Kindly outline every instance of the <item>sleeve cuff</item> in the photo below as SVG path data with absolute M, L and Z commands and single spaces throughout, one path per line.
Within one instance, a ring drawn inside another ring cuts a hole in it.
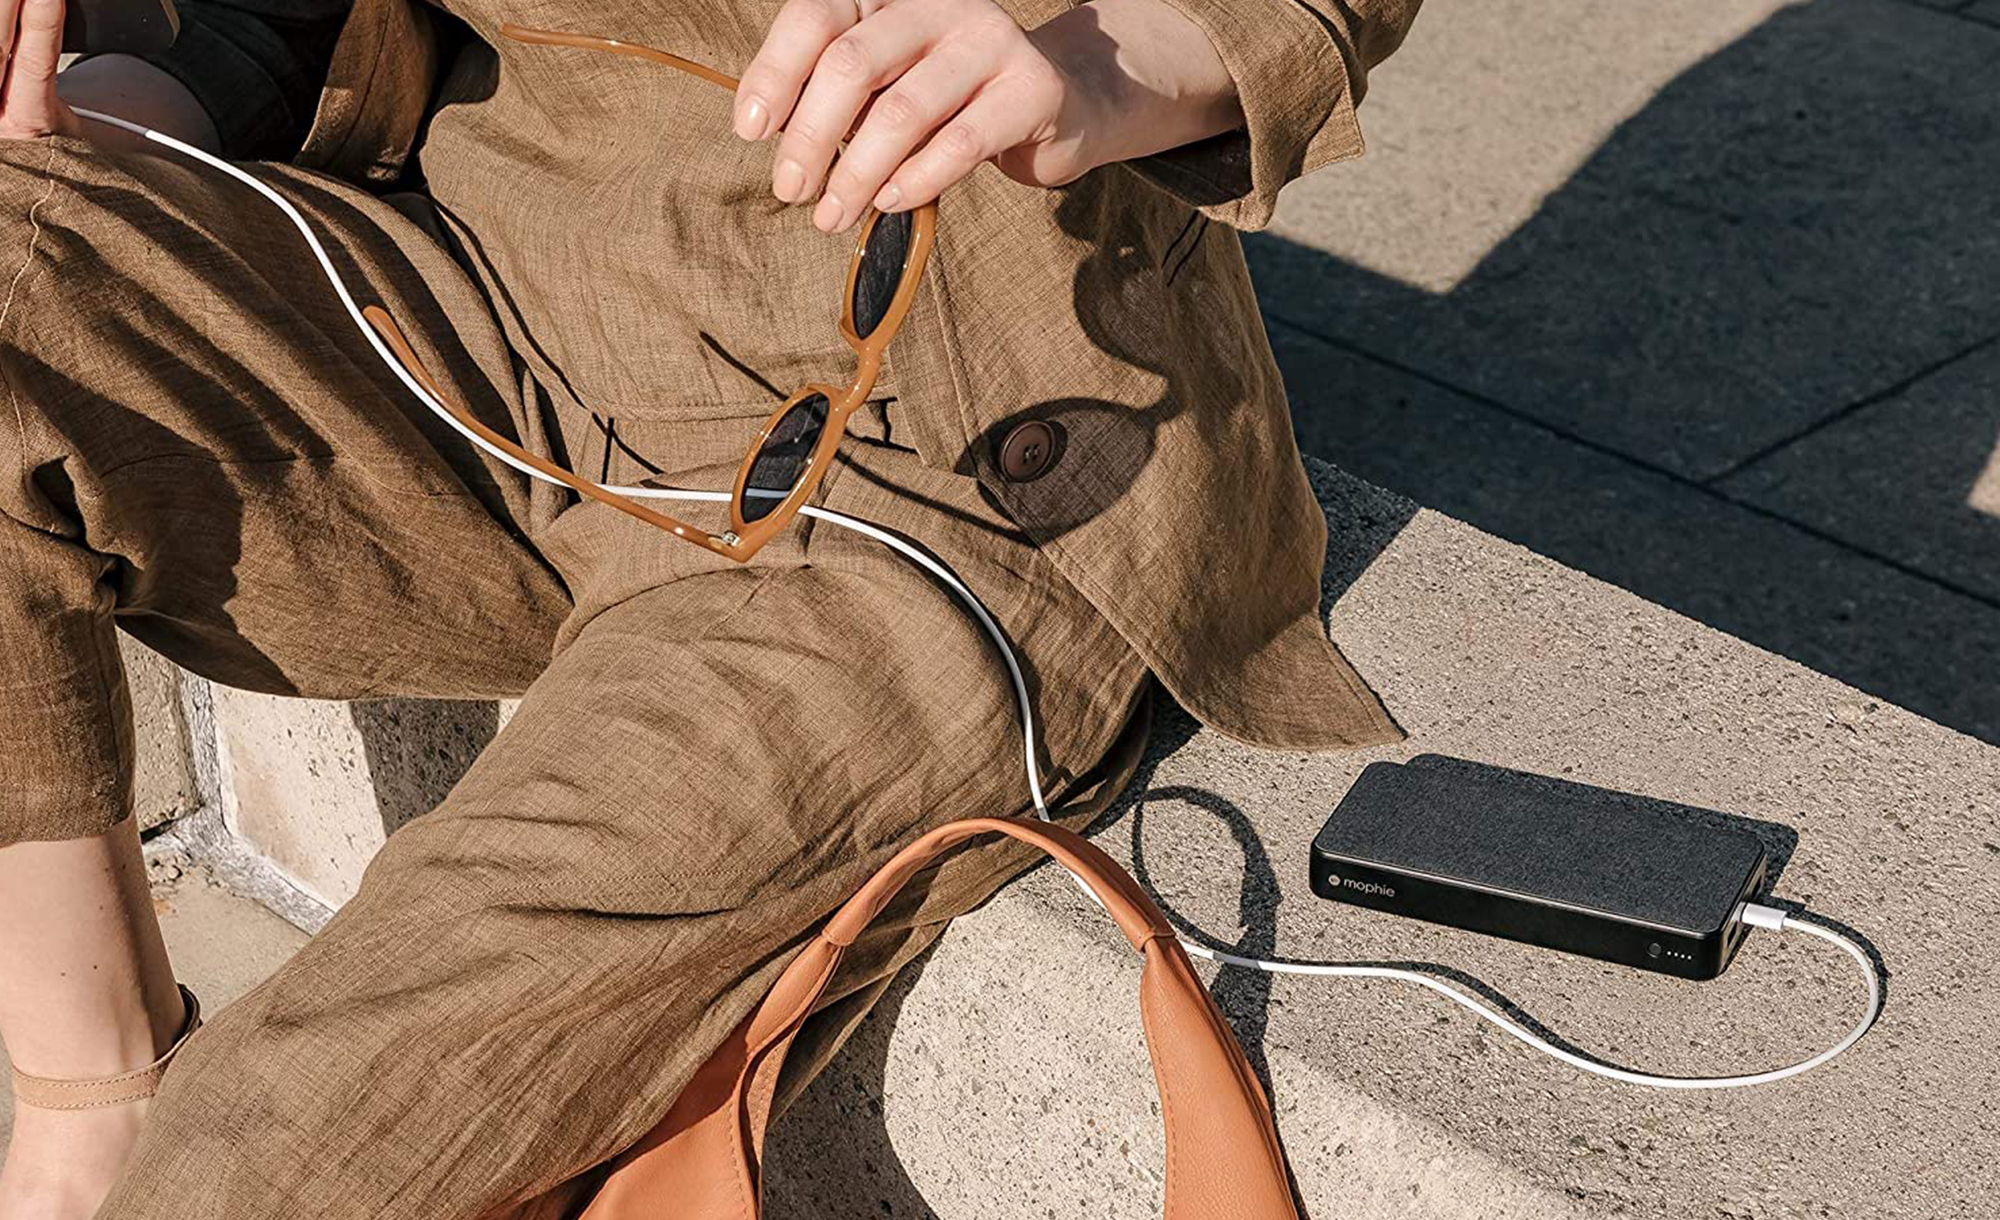
M 1325 165 L 1359 156 L 1364 146 L 1356 114 L 1356 99 L 1344 53 L 1326 22 L 1298 0 L 1168 0 L 1207 34 L 1237 85 L 1245 122 L 1243 129 L 1128 163 L 1142 178 L 1182 199 L 1208 217 L 1240 229 L 1260 229 L 1269 223 L 1281 188 L 1294 178 Z

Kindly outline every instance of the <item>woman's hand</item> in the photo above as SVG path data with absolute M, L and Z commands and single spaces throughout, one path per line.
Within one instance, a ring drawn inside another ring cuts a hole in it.
M 81 135 L 83 124 L 77 115 L 56 94 L 56 80 L 59 69 L 65 10 L 63 0 L 0 0 L 0 56 L 4 56 L 4 68 L 0 68 L 0 139 L 32 139 L 52 134 Z
M 772 191 L 785 202 L 802 202 L 825 188 L 812 220 L 825 232 L 848 228 L 870 207 L 896 212 L 927 203 L 988 159 L 1016 181 L 1039 186 L 1062 185 L 1101 164 L 1173 148 L 1241 125 L 1234 86 L 1205 33 L 1163 0 L 1092 0 L 1032 31 L 1024 31 L 994 0 L 788 0 L 741 81 L 733 115 L 737 135 L 755 141 L 779 132 Z

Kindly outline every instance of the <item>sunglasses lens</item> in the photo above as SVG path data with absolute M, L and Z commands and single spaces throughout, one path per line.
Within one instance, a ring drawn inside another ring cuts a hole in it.
M 746 481 L 741 509 L 743 521 L 753 522 L 769 514 L 804 475 L 826 424 L 830 404 L 824 394 L 812 394 L 795 403 L 778 421 L 758 451 Z M 776 495 L 758 495 L 760 491 Z
M 851 309 L 855 332 L 864 339 L 870 336 L 885 316 L 902 280 L 912 234 L 912 212 L 880 214 L 870 231 L 855 279 Z

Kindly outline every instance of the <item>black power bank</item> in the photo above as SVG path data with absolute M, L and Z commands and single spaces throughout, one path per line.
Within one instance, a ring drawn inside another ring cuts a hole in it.
M 1374 763 L 1365 769 L 1311 844 L 1310 883 L 1325 898 L 1691 979 L 1713 979 L 1728 965 L 1747 930 L 1735 915 L 1763 884 L 1768 856 L 1759 837 L 1714 821 L 1666 815 L 1625 794 L 1427 755 L 1408 764 Z

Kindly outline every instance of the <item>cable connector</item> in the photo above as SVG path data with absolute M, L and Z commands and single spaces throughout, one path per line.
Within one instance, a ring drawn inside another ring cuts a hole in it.
M 1582 1056 L 1539 1035 L 1486 1003 L 1426 974 L 1405 968 L 1349 963 L 1284 962 L 1233 955 L 1184 939 L 1180 942 L 1190 955 L 1226 965 L 1276 974 L 1399 980 L 1424 987 L 1467 1009 L 1524 1044 L 1580 1070 L 1625 1083 L 1668 1089 L 1715 1089 L 1766 1084 L 1812 1070 L 1842 1053 L 1866 1034 L 1881 1012 L 1883 997 L 1875 967 L 1859 943 L 1834 929 L 1772 907 L 1745 903 L 1736 916 L 1744 925 L 1775 930 L 1792 930 L 1829 942 L 1850 957 L 1861 971 L 1867 992 L 1867 1013 L 1838 1043 L 1802 1062 L 1755 1074 L 1715 1077 L 1667 1077 L 1631 1071 Z M 243 184 L 272 202 L 300 233 L 355 327 L 387 367 L 424 406 L 477 447 L 529 477 L 564 486 L 555 476 L 519 459 L 472 430 L 415 378 L 381 339 L 342 280 L 328 252 L 299 209 L 257 177 L 205 151 L 132 121 L 76 106 L 77 115 L 125 130 L 171 149 Z M 1032 702 L 1023 671 L 1003 631 L 974 593 L 949 567 L 892 530 L 814 505 L 805 505 L 800 514 L 835 524 L 881 542 L 945 583 L 964 604 L 995 643 L 1014 686 L 1022 720 L 1025 770 L 1036 816 L 1051 819 L 1039 768 Z M 729 492 L 645 486 L 599 486 L 626 497 L 726 503 Z M 1095 902 L 1097 897 L 1079 879 L 1078 883 Z
M 1749 926 L 1775 931 L 1783 931 L 1788 921 L 1788 913 L 1778 908 L 1752 903 L 1744 903 L 1738 917 L 1741 922 Z

